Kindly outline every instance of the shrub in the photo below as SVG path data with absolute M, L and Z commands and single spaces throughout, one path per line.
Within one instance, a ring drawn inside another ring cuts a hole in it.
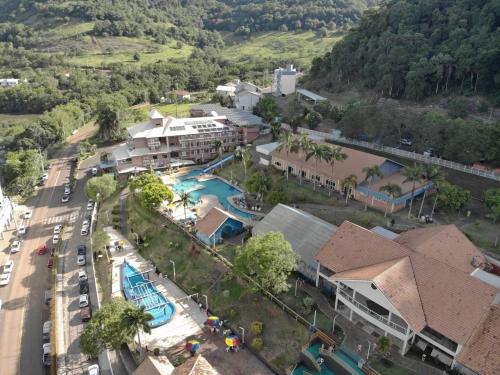
M 251 323 L 250 328 L 250 332 L 255 335 L 259 335 L 262 333 L 263 329 L 263 323 L 259 321 L 255 321 Z
M 287 203 L 290 201 L 288 193 L 283 191 L 273 191 L 268 195 L 267 199 L 268 203 L 275 205 L 281 203 Z
M 153 353 L 155 356 L 159 356 L 160 352 L 160 349 L 158 348 L 154 348 Z
M 263 349 L 264 343 L 262 338 L 258 337 L 259 338 L 254 338 L 251 342 L 251 346 L 253 349 L 257 351 L 261 351 Z

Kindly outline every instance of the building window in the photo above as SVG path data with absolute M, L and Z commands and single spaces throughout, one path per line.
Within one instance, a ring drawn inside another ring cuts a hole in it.
M 282 163 L 281 165 L 281 162 L 276 161 L 275 164 L 277 166 L 281 167 Z
M 336 181 L 328 180 L 326 180 L 326 183 L 327 187 L 332 188 L 330 189 L 335 189 L 336 187 Z
M 158 156 L 157 155 L 153 155 L 152 158 L 153 160 L 157 160 L 158 158 Z

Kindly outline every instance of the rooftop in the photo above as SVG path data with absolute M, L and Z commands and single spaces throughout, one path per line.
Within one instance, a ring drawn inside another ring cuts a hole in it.
M 262 125 L 264 124 L 263 120 L 258 116 L 252 114 L 248 112 L 234 108 L 229 108 L 223 107 L 217 104 L 202 104 L 198 105 L 193 105 L 190 109 L 191 113 L 196 112 L 202 112 L 205 116 L 211 114 L 209 113 L 215 112 L 219 116 L 223 116 L 235 125 L 240 127 Z
M 296 92 L 312 100 L 317 102 L 320 101 L 324 101 L 328 100 L 327 98 L 319 95 L 315 93 L 305 89 L 299 88 L 301 89 L 297 89 Z
M 207 215 L 200 220 L 195 224 L 195 227 L 198 232 L 206 235 L 210 238 L 224 222 L 228 219 L 233 219 L 240 222 L 242 221 L 237 218 L 224 210 L 214 207 L 207 213 Z

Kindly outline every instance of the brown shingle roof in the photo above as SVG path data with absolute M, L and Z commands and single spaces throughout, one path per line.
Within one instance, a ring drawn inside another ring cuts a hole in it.
M 335 179 L 342 179 L 354 173 L 358 178 L 358 183 L 365 179 L 365 173 L 361 171 L 365 167 L 370 167 L 376 165 L 381 165 L 386 159 L 382 157 L 368 153 L 348 148 L 342 147 L 342 151 L 347 155 L 347 159 L 343 161 L 337 161 L 334 165 L 333 170 L 331 165 L 323 161 L 316 163 L 313 157 L 306 161 L 306 156 L 303 152 L 297 153 L 289 153 L 288 156 L 284 147 L 280 150 L 275 150 L 272 154 L 273 158 L 278 158 L 282 160 L 287 160 L 293 164 L 300 166 L 303 169 L 307 169 L 318 172 L 324 175 L 333 175 Z
M 426 323 L 425 317 L 412 267 L 410 258 L 406 255 L 405 257 L 358 269 L 343 272 L 336 274 L 331 277 L 332 280 L 363 280 L 372 281 L 375 285 L 412 326 L 415 330 L 420 331 L 425 327 Z
M 464 234 L 454 225 L 442 225 L 412 230 L 401 234 L 395 241 L 413 250 L 431 257 L 463 271 L 469 273 L 473 271 L 475 267 L 472 266 L 471 261 L 474 256 L 477 257 L 478 264 L 484 263 L 485 259 L 480 250 L 470 242 Z
M 235 217 L 227 212 L 224 211 L 214 206 L 207 214 L 207 215 L 195 224 L 195 227 L 198 232 L 206 235 L 209 237 L 213 235 L 217 230 L 227 219 L 231 218 L 235 220 L 240 221 Z
M 373 182 L 370 187 L 370 190 L 375 191 L 379 191 L 381 187 L 389 183 L 396 184 L 400 186 L 402 191 L 400 195 L 404 195 L 410 193 L 413 187 L 413 182 L 404 182 L 406 177 L 399 173 L 395 173 Z M 416 183 L 415 188 L 417 189 L 426 185 L 427 185 L 427 181 L 424 180 Z
M 151 356 L 147 355 L 141 364 L 136 369 L 133 374 L 136 375 L 170 375 L 174 369 L 174 366 L 170 362 L 166 356 Z
M 336 278 L 348 276 L 352 278 L 358 276 L 362 279 L 369 277 L 374 280 L 378 279 L 383 286 L 379 288 L 395 307 L 399 306 L 401 314 L 418 330 L 422 325 L 420 312 L 413 316 L 409 311 L 415 308 L 414 304 L 417 300 L 414 295 L 413 280 L 415 280 L 423 314 L 428 326 L 458 343 L 465 343 L 495 297 L 496 289 L 464 272 L 455 266 L 455 252 L 448 254 L 443 250 L 437 251 L 437 256 L 427 255 L 411 249 L 349 222 L 344 222 L 335 234 L 317 254 L 316 259 L 325 267 L 339 274 L 332 276 Z M 430 242 L 426 245 L 429 249 L 440 246 L 455 246 L 455 241 L 448 244 L 441 242 L 441 236 L 430 236 Z M 454 232 L 453 228 L 445 228 L 444 233 Z M 400 263 L 401 258 L 408 257 L 409 262 Z M 463 246 L 454 250 L 464 249 L 468 251 L 469 247 Z M 406 289 L 404 293 L 397 289 Z M 411 265 L 411 272 L 407 267 Z M 405 300 L 405 296 L 412 297 Z M 352 271 L 349 275 L 346 271 Z
M 500 305 L 494 305 L 490 307 L 488 314 L 477 328 L 460 353 L 457 360 L 469 368 L 482 375 L 500 375 Z
M 175 369 L 172 375 L 219 375 L 220 373 L 215 369 L 212 366 L 202 355 L 198 355 L 188 359 L 185 363 Z

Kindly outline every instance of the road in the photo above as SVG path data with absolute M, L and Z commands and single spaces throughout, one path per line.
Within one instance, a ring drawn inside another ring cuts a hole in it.
M 61 267 L 65 290 L 63 301 L 65 344 L 65 348 L 58 348 L 58 354 L 67 353 L 67 368 L 61 373 L 74 374 L 82 374 L 88 363 L 85 357 L 80 354 L 78 338 L 84 327 L 79 318 L 78 295 L 78 283 L 74 276 L 77 272 L 76 257 L 76 245 L 81 243 L 80 228 L 85 212 L 86 200 L 83 190 L 85 174 L 80 173 L 76 188 L 69 203 L 61 203 L 65 183 L 70 171 L 70 161 L 78 150 L 78 142 L 88 136 L 94 130 L 90 127 L 72 137 L 67 146 L 63 148 L 49 172 L 48 181 L 31 201 L 29 205 L 33 210 L 33 217 L 25 223 L 27 231 L 20 253 L 10 255 L 15 264 L 9 285 L 0 288 L 0 299 L 4 302 L 0 314 L 0 371 L 2 375 L 20 374 L 25 375 L 39 375 L 47 372 L 42 363 L 42 328 L 44 321 L 49 320 L 49 308 L 44 302 L 44 291 L 50 288 L 50 272 L 47 266 L 48 255 L 38 256 L 35 249 L 42 243 L 52 247 L 52 239 L 53 227 L 57 224 L 69 224 L 64 234 L 62 248 L 66 252 L 61 258 Z M 94 306 L 97 301 L 91 301 Z

